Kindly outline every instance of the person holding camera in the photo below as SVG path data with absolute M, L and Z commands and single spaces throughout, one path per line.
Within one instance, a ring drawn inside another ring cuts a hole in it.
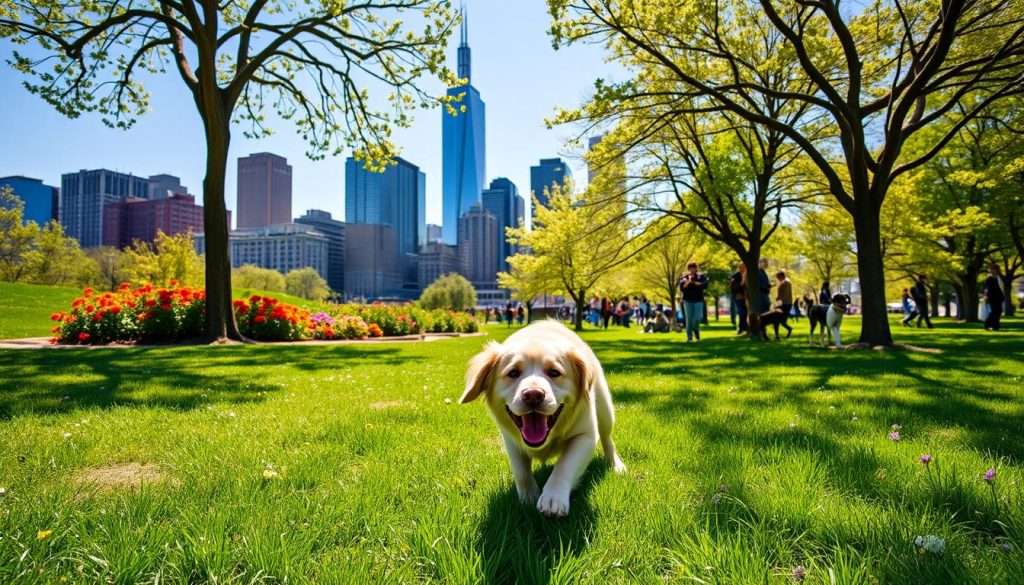
M 678 284 L 682 297 L 687 337 L 687 342 L 699 341 L 700 337 L 699 326 L 704 310 L 704 294 L 707 287 L 707 279 L 704 274 L 698 272 L 698 264 L 691 260 L 687 266 L 688 273 L 678 280 Z

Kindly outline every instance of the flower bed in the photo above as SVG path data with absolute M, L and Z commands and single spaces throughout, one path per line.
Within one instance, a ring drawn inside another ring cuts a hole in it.
M 52 343 L 77 344 L 94 344 L 148 342 L 169 342 L 197 336 L 202 333 L 205 316 L 205 290 L 181 286 L 173 280 L 167 288 L 157 288 L 150 284 L 133 288 L 125 282 L 117 291 L 97 294 L 90 288 L 84 289 L 82 297 L 73 300 L 71 310 L 50 316 L 57 324 L 53 329 Z M 478 321 L 467 315 L 443 310 L 427 311 L 414 306 L 367 305 L 336 305 L 315 313 L 270 297 L 255 295 L 248 299 L 234 301 L 233 306 L 239 330 L 244 336 L 261 341 L 294 341 L 312 339 L 364 339 L 370 337 L 386 337 L 435 332 L 476 332 L 479 327 Z

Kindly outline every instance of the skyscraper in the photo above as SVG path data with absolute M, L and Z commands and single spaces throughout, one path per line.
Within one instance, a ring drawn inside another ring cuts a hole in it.
M 188 194 L 188 188 L 182 185 L 179 177 L 167 174 L 159 174 L 157 175 L 151 175 L 148 179 L 150 183 L 150 199 L 157 199 L 169 197 L 175 194 Z
M 150 182 L 144 178 L 102 169 L 96 170 L 81 170 L 76 173 L 62 174 L 61 202 L 59 216 L 67 235 L 76 239 L 83 248 L 99 246 L 103 240 L 104 209 L 108 204 L 130 197 L 148 199 L 150 191 Z
M 458 238 L 460 242 L 459 251 L 462 274 L 478 289 L 494 289 L 499 266 L 498 259 L 499 250 L 498 227 L 497 220 L 493 214 L 485 209 L 478 201 L 472 205 L 469 211 L 462 215 L 459 220 Z
M 264 152 L 254 154 L 238 159 L 237 196 L 237 224 L 238 229 L 263 227 L 292 222 L 292 169 L 285 158 L 271 153 Z
M 345 219 L 346 223 L 390 225 L 395 231 L 398 241 L 398 251 L 400 255 L 415 254 L 426 239 L 425 214 L 425 174 L 415 165 L 401 158 L 396 158 L 396 164 L 387 168 L 383 173 L 368 171 L 350 156 L 346 161 L 345 184 Z
M 442 242 L 451 245 L 458 244 L 458 220 L 475 203 L 479 202 L 486 174 L 485 161 L 485 105 L 478 90 L 470 83 L 471 73 L 466 16 L 464 9 L 461 33 L 461 43 L 458 49 L 458 75 L 467 81 L 465 85 L 448 89 L 447 96 L 462 96 L 460 101 L 451 105 L 459 112 L 454 116 L 442 108 Z
M 483 208 L 495 216 L 497 223 L 498 255 L 498 270 L 503 271 L 508 271 L 507 257 L 514 255 L 517 247 L 507 241 L 506 228 L 519 228 L 525 220 L 524 200 L 518 193 L 516 185 L 506 178 L 498 178 L 491 181 L 489 188 L 483 191 L 481 200 Z
M 203 208 L 195 203 L 194 196 L 183 193 L 176 193 L 148 200 L 129 197 L 107 204 L 104 209 L 103 238 L 103 245 L 124 248 L 136 241 L 154 242 L 159 232 L 169 235 L 183 234 L 188 232 L 199 233 L 204 231 L 204 221 Z M 229 229 L 231 214 L 229 210 L 227 222 Z
M 342 293 L 344 289 L 345 252 L 346 244 L 346 223 L 333 219 L 330 213 L 322 210 L 313 209 L 307 211 L 305 216 L 294 219 L 295 223 L 311 226 L 318 232 L 326 236 L 328 240 L 328 253 L 325 279 L 332 290 L 337 293 Z
M 347 298 L 361 297 L 371 300 L 399 295 L 402 291 L 403 274 L 397 247 L 396 231 L 390 226 L 379 224 L 350 224 L 346 224 L 346 250 L 344 274 L 344 293 Z
M 23 222 L 34 221 L 41 227 L 45 226 L 51 220 L 58 219 L 59 199 L 59 188 L 43 184 L 42 180 L 21 176 L 0 177 L 0 188 L 7 186 L 11 188 L 15 196 L 24 202 L 23 217 Z
M 536 196 L 541 205 L 547 206 L 547 197 L 544 189 L 550 190 L 553 185 L 563 186 L 567 180 L 572 180 L 571 168 L 560 158 L 549 158 L 547 159 L 540 159 L 539 164 L 531 167 L 531 193 Z

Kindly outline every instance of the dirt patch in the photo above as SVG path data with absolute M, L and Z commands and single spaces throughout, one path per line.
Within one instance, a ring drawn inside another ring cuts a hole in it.
M 402 401 L 379 401 L 368 404 L 369 408 L 375 410 L 382 410 L 404 406 L 406 404 Z
M 104 490 L 134 490 L 145 484 L 153 484 L 162 482 L 167 479 L 167 474 L 154 464 L 142 464 L 135 462 L 106 465 L 102 467 L 84 469 L 76 479 L 77 483 L 91 486 Z

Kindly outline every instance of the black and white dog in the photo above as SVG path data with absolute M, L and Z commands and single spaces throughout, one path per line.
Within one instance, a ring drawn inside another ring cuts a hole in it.
M 840 335 L 840 327 L 848 306 L 852 303 L 850 296 L 843 293 L 833 294 L 831 305 L 815 304 L 811 296 L 805 296 L 804 300 L 807 314 L 810 322 L 810 331 L 809 344 L 813 344 L 815 328 L 819 327 L 819 338 L 821 347 L 826 347 L 826 330 L 828 331 L 827 335 L 834 341 L 836 349 L 842 347 Z

